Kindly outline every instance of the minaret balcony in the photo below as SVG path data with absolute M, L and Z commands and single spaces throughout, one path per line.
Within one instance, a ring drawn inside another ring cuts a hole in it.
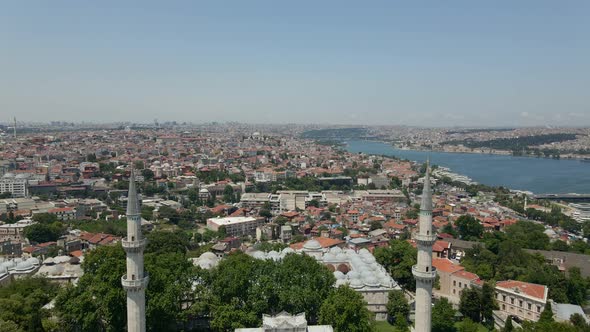
M 143 251 L 145 247 L 147 244 L 147 239 L 144 238 L 140 240 L 130 241 L 124 238 L 121 242 L 123 249 L 127 252 L 136 252 Z
M 414 238 L 418 245 L 425 246 L 431 246 L 436 242 L 437 238 L 436 234 L 429 235 L 419 234 L 415 234 Z
M 436 268 L 431 266 L 429 271 L 424 271 L 424 267 L 421 267 L 415 264 L 412 268 L 412 272 L 414 276 L 417 280 L 430 281 L 431 281 L 435 280 L 436 276 Z
M 127 275 L 126 274 L 122 276 L 121 281 L 123 288 L 127 291 L 137 291 L 146 289 L 147 286 L 149 281 L 149 275 L 146 274 L 143 278 L 139 279 L 127 279 Z

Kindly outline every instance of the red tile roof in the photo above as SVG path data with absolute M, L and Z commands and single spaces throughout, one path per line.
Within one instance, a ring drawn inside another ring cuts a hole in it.
M 433 258 L 432 261 L 432 265 L 439 271 L 440 271 L 452 274 L 453 273 L 464 270 L 464 268 L 458 264 L 453 263 L 453 262 L 448 259 L 444 258 Z
M 519 281 L 509 280 L 505 281 L 501 281 L 496 283 L 496 287 L 504 288 L 508 290 L 526 294 L 526 295 L 542 300 L 546 300 L 547 287 L 543 285 L 536 284 Z

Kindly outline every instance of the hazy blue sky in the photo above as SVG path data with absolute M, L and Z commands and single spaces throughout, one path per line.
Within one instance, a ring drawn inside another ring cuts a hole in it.
M 23 120 L 112 121 L 139 120 L 150 123 L 153 119 L 201 122 L 230 120 L 261 123 L 295 122 L 304 123 L 443 125 L 590 125 L 590 0 L 549 1 L 407 1 L 403 4 L 397 1 L 254 1 L 55 1 L 4 1 L 0 6 L 0 122 L 14 115 Z

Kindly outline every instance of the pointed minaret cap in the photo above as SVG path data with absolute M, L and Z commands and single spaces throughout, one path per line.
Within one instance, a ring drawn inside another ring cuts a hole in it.
M 421 210 L 430 211 L 432 210 L 432 196 L 430 178 L 430 170 L 429 159 L 427 159 L 426 166 L 426 170 L 425 174 L 423 190 L 421 200 Z
M 127 206 L 127 210 L 126 212 L 127 216 L 134 215 L 139 215 L 140 213 L 139 201 L 135 181 L 135 171 L 132 165 L 129 184 L 129 189 L 127 199 L 128 197 Z

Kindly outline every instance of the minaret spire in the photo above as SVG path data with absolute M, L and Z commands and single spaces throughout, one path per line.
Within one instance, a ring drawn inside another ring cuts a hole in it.
M 150 277 L 144 272 L 143 253 L 147 241 L 143 238 L 141 230 L 141 220 L 139 200 L 135 182 L 135 171 L 132 166 L 130 175 L 126 217 L 127 217 L 127 237 L 122 240 L 122 245 L 127 255 L 126 263 L 127 269 L 127 274 L 123 276 L 121 280 L 123 287 L 127 293 L 127 308 L 128 332 L 146 332 L 145 307 L 145 291 Z
M 432 196 L 430 178 L 430 169 L 429 160 L 427 160 L 426 170 L 422 195 L 419 219 L 419 229 L 414 238 L 416 242 L 418 250 L 418 255 L 417 264 L 411 268 L 416 281 L 415 316 L 415 332 L 431 332 L 432 293 L 432 289 L 436 276 L 436 271 L 432 264 L 432 247 L 436 239 L 436 234 L 432 228 Z

